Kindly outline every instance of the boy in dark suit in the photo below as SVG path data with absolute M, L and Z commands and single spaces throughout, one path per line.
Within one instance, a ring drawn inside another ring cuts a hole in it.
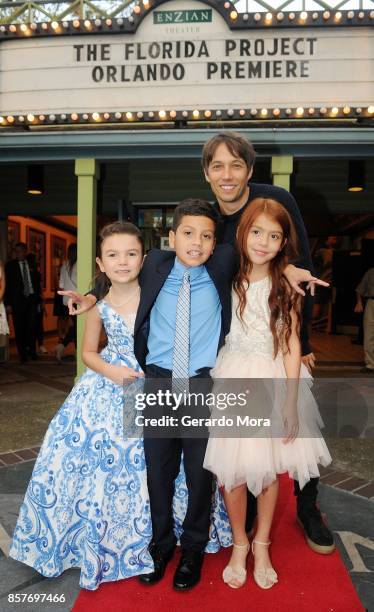
M 145 393 L 157 393 L 158 389 L 171 390 L 173 379 L 189 380 L 187 384 L 192 392 L 198 389 L 209 391 L 210 370 L 215 363 L 217 354 L 229 330 L 231 319 L 231 284 L 235 269 L 235 251 L 231 245 L 222 245 L 214 249 L 217 214 L 208 202 L 190 199 L 181 203 L 176 209 L 169 241 L 176 252 L 153 250 L 146 257 L 141 274 L 141 298 L 135 325 L 135 354 L 146 375 Z M 150 550 L 155 566 L 154 572 L 140 577 L 141 583 L 154 584 L 163 577 L 167 563 L 172 556 L 176 541 L 173 528 L 172 509 L 174 481 L 179 472 L 182 450 L 188 491 L 188 505 L 181 538 L 182 555 L 174 577 L 174 588 L 185 591 L 199 582 L 204 550 L 209 538 L 209 531 L 212 493 L 212 475 L 202 467 L 207 443 L 207 437 L 188 438 L 181 433 L 179 437 L 155 437 L 145 429 L 144 443 L 154 538 Z

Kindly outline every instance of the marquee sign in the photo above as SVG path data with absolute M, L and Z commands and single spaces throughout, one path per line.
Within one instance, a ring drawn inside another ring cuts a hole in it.
M 374 115 L 374 32 L 370 25 L 333 27 L 293 26 L 289 22 L 281 27 L 234 27 L 215 5 L 231 4 L 188 0 L 172 0 L 158 3 L 138 20 L 137 27 L 129 31 L 130 23 L 114 32 L 94 31 L 87 24 L 85 33 L 78 27 L 68 24 L 76 31 L 74 36 L 64 35 L 63 24 L 53 26 L 53 36 L 41 27 L 35 36 L 8 36 L 0 42 L 0 111 L 3 125 L 9 117 L 33 117 L 32 123 L 37 122 L 38 116 L 65 120 L 77 115 L 75 121 L 88 120 L 92 115 L 117 119 L 165 118 L 188 117 L 194 118 L 228 116 L 303 116 Z

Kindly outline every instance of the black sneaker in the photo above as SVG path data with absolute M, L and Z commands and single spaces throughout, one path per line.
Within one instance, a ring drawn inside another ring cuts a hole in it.
M 320 511 L 316 505 L 311 505 L 305 506 L 299 505 L 297 513 L 297 519 L 304 532 L 305 538 L 307 543 L 312 550 L 320 554 L 331 554 L 335 549 L 335 545 L 332 533 L 324 522 Z

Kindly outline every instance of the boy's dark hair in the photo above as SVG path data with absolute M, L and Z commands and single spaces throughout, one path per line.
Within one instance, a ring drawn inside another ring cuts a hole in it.
M 17 242 L 14 246 L 14 248 L 20 248 L 24 250 L 25 251 L 27 251 L 27 247 L 26 243 L 22 242 Z
M 249 140 L 238 133 L 229 131 L 223 131 L 210 139 L 204 144 L 202 155 L 202 164 L 205 171 L 207 170 L 214 156 L 217 149 L 221 144 L 225 144 L 227 148 L 233 156 L 244 160 L 249 170 L 253 167 L 255 160 L 255 152 L 253 146 Z
M 180 224 L 184 216 L 202 216 L 210 218 L 216 226 L 218 222 L 219 216 L 215 208 L 207 200 L 189 198 L 182 201 L 176 208 L 174 212 L 172 229 L 175 232 Z

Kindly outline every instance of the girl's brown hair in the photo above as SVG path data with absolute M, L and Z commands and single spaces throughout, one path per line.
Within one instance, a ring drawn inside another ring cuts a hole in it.
M 249 278 L 252 268 L 252 263 L 249 257 L 247 243 L 249 232 L 259 215 L 264 214 L 280 225 L 283 233 L 282 247 L 275 257 L 270 261 L 269 272 L 271 283 L 271 289 L 268 302 L 270 310 L 270 327 L 274 342 L 274 359 L 278 353 L 280 346 L 285 346 L 289 351 L 289 341 L 292 330 L 291 310 L 294 309 L 297 315 L 298 323 L 298 333 L 300 326 L 300 296 L 292 290 L 287 280 L 283 275 L 284 269 L 297 254 L 297 238 L 293 223 L 287 210 L 278 202 L 272 199 L 257 197 L 247 206 L 242 215 L 237 229 L 237 243 L 240 254 L 240 267 L 234 282 L 234 288 L 239 300 L 237 313 L 243 323 L 243 316 L 246 304 L 246 291 L 249 285 Z M 281 333 L 277 329 L 277 324 L 281 320 Z
M 130 222 L 124 222 L 118 221 L 106 225 L 102 228 L 98 236 L 97 251 L 98 257 L 102 258 L 102 246 L 106 238 L 115 235 L 124 234 L 134 236 L 140 244 L 143 255 L 144 253 L 144 242 L 140 229 Z M 93 280 L 93 284 L 99 293 L 99 299 L 102 299 L 109 291 L 111 283 L 105 273 L 99 270 L 96 274 Z

